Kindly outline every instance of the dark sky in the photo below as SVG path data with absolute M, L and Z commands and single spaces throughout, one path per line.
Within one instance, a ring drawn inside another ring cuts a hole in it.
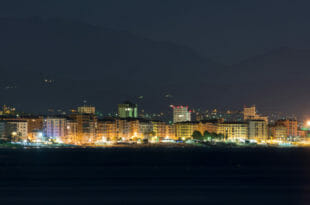
M 310 48 L 310 35 L 309 19 L 310 15 L 309 11 L 310 1 L 266 0 L 215 0 L 211 1 L 205 0 L 106 0 L 95 0 L 91 1 L 81 0 L 52 0 L 38 1 L 29 0 L 25 1 L 9 0 L 0 2 L 0 16 L 5 17 L 27 17 L 32 16 L 55 17 L 76 19 L 116 29 L 125 30 L 158 40 L 171 41 L 192 47 L 204 56 L 217 60 L 223 63 L 235 63 L 248 57 L 263 53 L 282 46 L 287 46 L 297 48 Z
M 15 21 L 0 21 L 1 29 L 0 67 L 8 70 L 31 69 L 42 76 L 54 75 L 57 83 L 54 92 L 34 83 L 42 78 L 25 71 L 32 79 L 28 83 L 29 88 L 23 87 L 24 79 L 21 74 L 19 82 L 14 78 L 10 79 L 3 75 L 4 81 L 0 81 L 0 97 L 8 103 L 26 105 L 25 110 L 36 110 L 38 105 L 42 105 L 41 111 L 52 105 L 56 107 L 63 104 L 71 107 L 85 98 L 106 112 L 110 112 L 111 108 L 121 101 L 131 97 L 136 101 L 136 97 L 144 94 L 146 109 L 158 111 L 169 107 L 170 101 L 162 97 L 171 93 L 176 104 L 186 104 L 204 108 L 226 107 L 241 108 L 245 104 L 255 104 L 262 110 L 270 110 L 285 111 L 310 116 L 309 106 L 310 98 L 307 94 L 309 85 L 310 50 L 309 1 L 267 0 L 134 0 L 27 0 L 0 1 L 0 18 L 10 19 L 19 18 Z M 40 88 L 42 91 L 33 91 L 33 97 L 23 98 L 19 96 L 21 89 Z M 56 18 L 61 21 L 38 22 L 28 17 L 39 17 L 46 19 Z M 64 89 L 73 96 L 63 93 L 61 102 L 54 96 Z M 95 27 L 72 23 L 71 20 L 97 25 Z M 54 100 L 38 96 L 39 92 L 43 93 Z M 76 83 L 82 74 L 85 81 Z M 83 92 L 76 88 L 77 84 L 84 88 Z M 83 73 L 87 67 L 89 76 Z M 63 76 L 63 71 L 67 72 L 67 78 Z M 14 89 L 7 90 L 12 84 Z M 18 22 L 22 18 L 26 22 Z

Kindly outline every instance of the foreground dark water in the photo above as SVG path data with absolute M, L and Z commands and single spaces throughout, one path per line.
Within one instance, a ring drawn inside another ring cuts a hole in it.
M 214 148 L 156 146 L 154 147 L 133 147 L 91 148 L 39 149 L 35 148 L 29 149 L 0 149 L 0 204 L 123 204 L 310 204 L 310 148 Z

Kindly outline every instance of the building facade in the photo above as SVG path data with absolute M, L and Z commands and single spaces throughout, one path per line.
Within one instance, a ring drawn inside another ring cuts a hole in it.
M 274 125 L 270 126 L 270 138 L 271 140 L 280 141 L 284 141 L 286 140 L 288 135 L 287 134 L 287 128 L 285 126 L 281 125 Z
M 43 133 L 47 140 L 52 140 L 62 142 L 61 140 L 65 137 L 66 133 L 65 131 L 66 127 L 66 119 L 62 117 L 49 117 L 44 119 L 43 128 Z
M 191 112 L 188 108 L 188 106 L 184 106 L 180 105 L 182 106 L 172 106 L 173 110 L 173 123 L 175 123 L 191 121 Z
M 118 105 L 118 116 L 121 118 L 137 118 L 138 116 L 138 108 L 137 104 L 134 104 L 128 101 L 126 101 L 123 103 Z
M 287 119 L 283 120 L 278 120 L 276 123 L 276 125 L 281 125 L 286 127 L 287 129 L 287 133 L 288 137 L 293 137 L 298 136 L 298 125 L 297 120 L 293 119 Z
M 97 141 L 99 141 L 99 142 L 103 140 L 112 141 L 117 141 L 117 135 L 118 137 L 117 131 L 117 127 L 116 120 L 112 118 L 110 119 L 104 119 L 98 120 L 97 125 Z
M 226 140 L 235 141 L 248 139 L 248 125 L 247 123 L 239 122 L 226 122 L 222 123 L 219 123 L 217 129 L 217 134 L 219 134 L 223 135 Z
M 244 121 L 251 120 L 263 120 L 267 122 L 268 124 L 268 117 L 266 116 L 260 116 L 260 115 L 256 113 L 256 106 L 252 106 L 250 107 L 244 107 L 243 112 L 244 117 Z
M 189 122 L 179 122 L 174 124 L 175 128 L 175 136 L 177 139 L 184 140 L 192 138 L 192 135 L 195 130 L 197 130 L 197 123 Z
M 89 114 L 83 114 L 77 113 L 79 114 L 74 114 L 70 117 L 77 123 L 77 135 L 75 143 L 78 144 L 91 144 L 95 143 L 96 139 L 96 135 L 97 119 L 95 115 Z
M 249 127 L 248 134 L 248 139 L 253 139 L 259 141 L 264 141 L 268 139 L 268 126 L 266 121 L 264 120 L 249 120 L 248 123 L 248 129 Z
M 65 135 L 62 139 L 63 142 L 67 144 L 76 144 L 77 138 L 77 127 L 78 125 L 76 121 L 72 119 L 66 119 L 66 122 Z
M 83 114 L 95 114 L 95 107 L 91 106 L 83 105 L 85 106 L 78 107 L 78 113 Z

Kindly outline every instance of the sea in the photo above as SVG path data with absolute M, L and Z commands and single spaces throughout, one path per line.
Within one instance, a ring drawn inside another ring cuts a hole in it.
M 268 147 L 254 146 L 250 147 L 224 146 L 199 147 L 182 144 L 174 145 L 166 144 L 164 145 L 138 145 L 99 147 L 39 147 L 0 148 L 0 204 L 89 204 L 179 204 L 225 204 L 234 205 L 279 204 L 310 205 L 310 147 Z

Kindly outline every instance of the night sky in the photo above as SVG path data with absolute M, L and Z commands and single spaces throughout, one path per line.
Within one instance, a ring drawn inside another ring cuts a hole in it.
M 185 0 L 170 0 L 166 1 L 156 0 L 133 0 L 129 1 L 121 0 L 102 1 L 98 0 L 88 1 L 83 0 L 45 1 L 21 1 L 12 0 L 0 2 L 0 16 L 5 17 L 24 17 L 35 16 L 69 18 L 104 26 L 110 28 L 129 31 L 153 39 L 174 42 L 178 44 L 187 45 L 198 51 L 204 56 L 213 58 L 225 63 L 235 63 L 242 59 L 282 46 L 288 46 L 298 48 L 310 48 L 309 33 L 309 14 L 308 9 L 310 5 L 309 1 L 265 0 L 241 0 L 237 1 L 223 0 L 206 1 L 202 0 L 189 1 Z
M 135 0 L 91 1 L 74 0 L 32 1 L 0 1 L 0 15 L 2 22 L 0 29 L 0 40 L 7 45 L 0 49 L 0 68 L 10 73 L 1 77 L 2 89 L 13 84 L 16 88 L 0 90 L 0 96 L 5 103 L 15 104 L 21 108 L 30 111 L 38 110 L 43 111 L 52 106 L 63 106 L 67 108 L 74 106 L 86 99 L 106 113 L 116 108 L 115 104 L 126 99 L 137 101 L 136 96 L 145 95 L 144 106 L 150 111 L 160 111 L 171 103 L 184 104 L 205 109 L 219 107 L 241 109 L 244 104 L 254 104 L 266 111 L 285 111 L 304 116 L 310 113 L 307 92 L 310 61 L 310 52 L 309 1 L 243 0 L 239 1 L 223 0 L 205 1 L 173 0 L 139 1 Z M 48 77 L 58 83 L 52 88 L 43 88 L 34 83 L 37 79 L 43 80 Z M 33 80 L 25 86 L 21 76 L 23 72 L 32 73 Z M 11 71 L 24 70 L 17 79 L 11 75 Z M 164 99 L 165 94 L 171 94 L 174 99 Z M 27 95 L 17 94 L 25 92 L 20 87 L 32 93 Z M 70 98 L 60 92 L 71 93 Z M 38 94 L 45 95 L 44 99 L 38 98 Z M 82 73 L 86 67 L 90 74 Z M 82 62 L 79 58 L 88 55 Z M 75 90 L 83 84 L 83 89 Z M 69 39 L 72 33 L 75 40 Z M 16 54 L 13 49 L 19 50 Z

